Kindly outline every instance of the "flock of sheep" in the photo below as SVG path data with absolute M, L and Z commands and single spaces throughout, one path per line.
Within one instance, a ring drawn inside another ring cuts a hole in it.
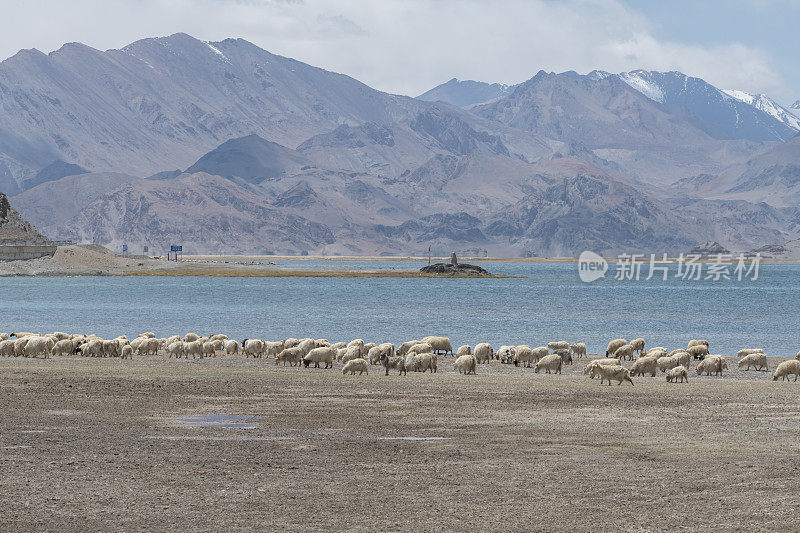
M 575 358 L 588 357 L 585 343 L 551 342 L 546 346 L 532 348 L 528 345 L 502 346 L 495 352 L 490 343 L 480 343 L 474 346 L 464 345 L 454 352 L 449 338 L 434 336 L 405 342 L 396 348 L 392 343 L 373 344 L 357 339 L 347 343 L 342 342 L 332 343 L 325 339 L 288 339 L 281 341 L 266 341 L 258 339 L 244 339 L 241 343 L 222 334 L 203 336 L 193 333 L 157 339 L 153 333 L 142 333 L 131 341 L 124 335 L 108 340 L 92 335 L 69 334 L 61 332 L 45 334 L 15 332 L 10 334 L 0 333 L 0 356 L 17 357 L 39 357 L 77 355 L 88 357 L 108 357 L 131 358 L 135 355 L 156 355 L 162 353 L 171 357 L 197 358 L 212 357 L 223 354 L 259 358 L 273 358 L 276 364 L 332 368 L 335 361 L 343 364 L 342 374 L 368 374 L 370 365 L 381 365 L 388 376 L 390 370 L 397 370 L 402 376 L 409 372 L 437 372 L 439 355 L 454 355 L 453 370 L 463 374 L 475 374 L 479 364 L 487 364 L 493 360 L 506 364 L 533 368 L 534 372 L 561 373 L 563 364 L 571 365 Z M 630 341 L 615 339 L 608 343 L 604 357 L 590 360 L 583 370 L 590 378 L 600 377 L 600 383 L 633 383 L 631 377 L 650 375 L 654 378 L 659 370 L 665 374 L 668 382 L 688 382 L 688 370 L 694 360 L 699 360 L 695 368 L 697 375 L 721 375 L 728 367 L 724 355 L 710 355 L 708 340 L 691 340 L 687 347 L 670 351 L 663 347 L 645 348 L 645 339 L 639 338 Z M 738 367 L 768 372 L 767 356 L 762 349 L 743 349 L 738 352 Z M 774 380 L 800 377 L 800 351 L 795 358 L 779 363 L 773 375 Z M 628 369 L 622 364 L 625 360 L 633 362 Z

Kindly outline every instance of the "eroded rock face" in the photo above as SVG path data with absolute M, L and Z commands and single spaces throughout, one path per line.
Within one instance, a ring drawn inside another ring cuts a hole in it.
M 732 253 L 717 242 L 706 242 L 706 243 L 696 246 L 690 251 L 690 254 L 707 255 L 728 254 Z
M 0 192 L 0 243 L 9 240 L 24 240 L 33 243 L 45 243 L 48 239 L 36 231 L 34 226 L 25 220 L 12 208 L 6 195 Z

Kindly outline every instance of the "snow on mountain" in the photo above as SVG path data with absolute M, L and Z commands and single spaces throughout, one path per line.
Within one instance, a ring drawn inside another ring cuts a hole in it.
M 789 111 L 764 94 L 751 94 L 743 91 L 733 90 L 723 90 L 722 92 L 730 96 L 735 99 L 752 106 L 764 112 L 787 125 L 797 131 L 800 131 L 800 119 Z
M 664 91 L 660 85 L 654 81 L 651 73 L 643 70 L 638 70 L 619 74 L 620 78 L 633 88 L 640 92 L 652 100 L 661 103 L 665 103 L 665 96 Z
M 490 101 L 509 94 L 515 87 L 497 83 L 492 84 L 471 80 L 460 80 L 453 77 L 451 80 L 432 89 L 417 97 L 418 99 L 431 102 L 442 101 L 464 108 Z

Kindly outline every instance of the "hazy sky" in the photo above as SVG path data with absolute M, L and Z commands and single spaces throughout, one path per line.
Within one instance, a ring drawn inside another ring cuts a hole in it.
M 800 0 L 275 0 L 0 0 L 0 58 L 9 57 L 22 48 L 37 48 L 48 53 L 66 42 L 79 41 L 100 49 L 117 48 L 139 38 L 185 32 L 208 41 L 240 36 L 270 51 L 352 76 L 380 90 L 414 96 L 452 77 L 514 84 L 533 76 L 538 70 L 587 72 L 596 68 L 616 72 L 638 68 L 680 71 L 703 78 L 719 87 L 766 93 L 787 105 L 800 97 L 800 72 L 797 53 Z

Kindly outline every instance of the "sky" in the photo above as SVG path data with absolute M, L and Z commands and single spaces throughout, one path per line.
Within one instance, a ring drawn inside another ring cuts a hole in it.
M 540 70 L 560 72 L 572 69 L 583 74 L 595 69 L 617 72 L 639 69 L 674 70 L 701 77 L 718 87 L 766 93 L 786 106 L 800 98 L 800 71 L 797 59 L 800 0 L 218 0 L 0 0 L 0 58 L 8 58 L 22 48 L 36 48 L 46 53 L 58 49 L 63 43 L 78 41 L 99 49 L 120 48 L 137 39 L 183 32 L 210 41 L 231 37 L 244 38 L 270 51 L 352 76 L 382 91 L 415 96 L 453 77 L 511 84 L 524 81 Z

